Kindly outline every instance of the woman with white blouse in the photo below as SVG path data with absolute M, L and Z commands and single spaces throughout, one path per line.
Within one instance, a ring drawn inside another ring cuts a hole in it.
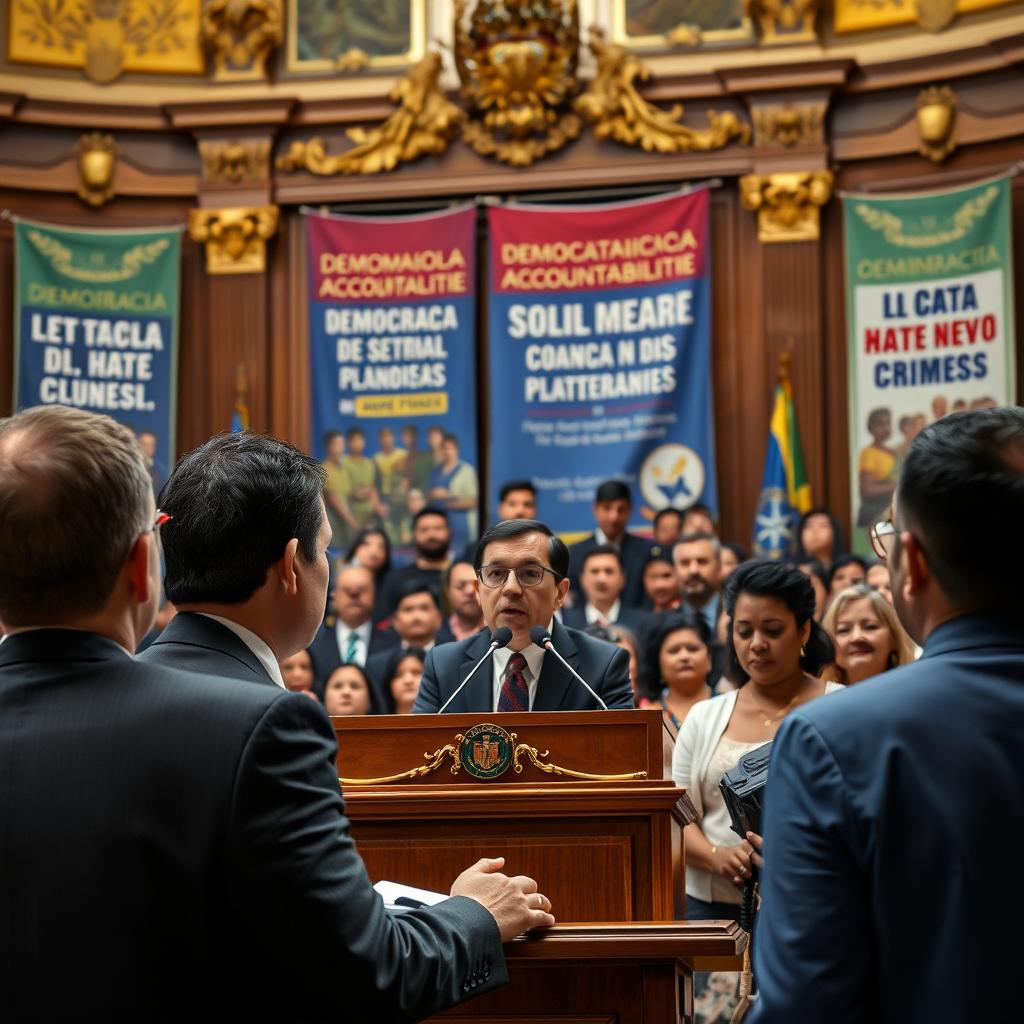
M 751 845 L 731 831 L 731 820 L 719 787 L 720 778 L 746 753 L 772 740 L 781 721 L 792 709 L 842 687 L 816 677 L 835 658 L 831 639 L 814 620 L 815 594 L 806 576 L 794 566 L 770 561 L 750 561 L 738 567 L 729 578 L 723 601 L 729 621 L 726 649 L 726 673 L 738 689 L 694 705 L 684 721 L 674 748 L 673 777 L 677 785 L 686 789 L 700 817 L 684 829 L 687 918 L 737 920 L 742 886 L 750 874 Z

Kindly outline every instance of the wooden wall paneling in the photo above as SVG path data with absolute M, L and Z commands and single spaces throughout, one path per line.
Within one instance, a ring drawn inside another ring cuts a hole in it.
M 208 313 L 207 279 L 203 247 L 193 242 L 185 232 L 182 241 L 181 293 L 180 304 L 176 447 L 178 457 L 197 447 L 217 431 L 210 413 L 211 402 L 210 395 L 215 383 L 211 380 L 210 349 L 210 325 Z
M 1 219 L 0 224 L 0 416 L 8 416 L 13 410 L 13 327 L 14 305 L 14 254 L 13 227 L 10 219 Z M 4 209 L 2 193 L 0 195 L 0 210 Z
M 282 209 L 278 235 L 275 239 L 268 270 L 270 281 L 270 417 L 268 428 L 274 435 L 289 441 L 304 451 L 309 451 L 312 443 L 310 415 L 311 399 L 308 318 L 308 279 L 305 234 L 302 216 L 297 208 Z

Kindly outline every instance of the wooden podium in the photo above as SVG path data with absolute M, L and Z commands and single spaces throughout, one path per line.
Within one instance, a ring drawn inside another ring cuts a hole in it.
M 560 924 L 554 930 L 507 945 L 512 985 L 442 1015 L 475 1024 L 500 1020 L 506 1024 L 625 1021 L 678 1022 L 690 1013 L 690 974 L 703 958 L 727 958 L 742 951 L 742 932 L 733 923 L 677 923 L 686 915 L 682 829 L 695 817 L 691 802 L 668 777 L 671 748 L 659 710 L 353 717 L 333 719 L 338 741 L 338 769 L 355 840 L 373 881 L 388 879 L 446 893 L 459 872 L 483 856 L 505 856 L 505 873 L 536 877 Z

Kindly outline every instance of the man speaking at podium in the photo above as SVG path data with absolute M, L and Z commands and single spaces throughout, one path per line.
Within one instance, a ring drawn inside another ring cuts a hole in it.
M 552 619 L 568 591 L 568 548 L 545 524 L 534 520 L 517 519 L 502 522 L 488 529 L 477 544 L 473 566 L 477 574 L 476 591 L 488 629 L 460 642 L 440 645 L 428 653 L 414 713 L 565 711 L 628 708 L 633 706 L 626 651 L 561 625 Z

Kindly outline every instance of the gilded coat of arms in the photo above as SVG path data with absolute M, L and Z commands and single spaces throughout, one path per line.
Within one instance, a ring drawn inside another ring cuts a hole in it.
M 513 736 L 500 727 L 485 723 L 470 728 L 463 736 L 459 748 L 459 755 L 462 765 L 469 774 L 478 779 L 485 780 L 497 778 L 507 770 L 512 761 L 514 742 Z

